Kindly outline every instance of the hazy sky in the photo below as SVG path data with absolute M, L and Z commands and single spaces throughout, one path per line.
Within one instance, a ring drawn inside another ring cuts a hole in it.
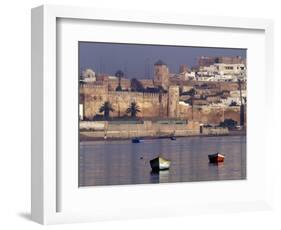
M 180 64 L 186 64 L 190 67 L 196 64 L 198 56 L 241 56 L 242 58 L 246 58 L 246 49 L 216 48 L 195 47 L 179 46 L 171 46 L 149 45 L 127 44 L 108 43 L 86 42 L 79 42 L 79 67 L 80 71 L 89 68 L 93 69 L 96 73 L 106 73 L 112 75 L 114 75 L 117 70 L 122 70 L 128 78 L 152 78 L 153 74 L 153 64 L 160 59 L 164 61 L 168 66 L 171 73 L 178 73 Z

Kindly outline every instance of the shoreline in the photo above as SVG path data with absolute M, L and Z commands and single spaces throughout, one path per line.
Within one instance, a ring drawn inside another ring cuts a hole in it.
M 245 136 L 247 135 L 247 131 L 245 130 L 233 130 L 228 133 L 229 134 L 214 135 L 208 134 L 210 135 L 202 134 L 197 134 L 185 136 L 177 136 L 175 135 L 176 138 L 180 138 L 199 137 L 209 137 L 228 136 Z M 117 141 L 130 140 L 133 138 L 109 138 L 105 139 L 101 137 L 97 137 L 83 136 L 83 134 L 79 133 L 79 140 L 80 142 L 95 141 Z M 162 139 L 170 139 L 170 136 L 146 136 L 144 137 L 140 137 L 141 140 L 145 140 Z

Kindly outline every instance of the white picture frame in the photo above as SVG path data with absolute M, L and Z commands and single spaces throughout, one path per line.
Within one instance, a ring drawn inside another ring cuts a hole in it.
M 60 168 L 62 161 L 66 158 L 56 155 L 59 150 L 58 135 L 58 97 L 61 89 L 57 83 L 58 66 L 58 20 L 62 19 L 77 20 L 100 21 L 110 24 L 116 22 L 141 24 L 173 28 L 189 26 L 202 29 L 215 28 L 229 31 L 234 30 L 257 31 L 263 34 L 259 42 L 264 45 L 260 53 L 264 55 L 260 60 L 264 71 L 249 92 L 249 96 L 254 95 L 254 91 L 262 89 L 261 93 L 264 98 L 264 106 L 268 109 L 272 109 L 275 105 L 273 94 L 274 77 L 273 72 L 273 24 L 272 20 L 206 16 L 177 15 L 160 13 L 107 10 L 105 15 L 104 10 L 87 8 L 45 5 L 32 9 L 32 169 L 31 173 L 32 179 L 31 198 L 32 196 L 31 211 L 33 220 L 42 224 L 50 224 L 113 219 L 136 218 L 155 216 L 181 215 L 199 213 L 270 209 L 273 205 L 272 200 L 273 185 L 271 147 L 270 133 L 273 127 L 269 125 L 261 129 L 266 142 L 260 147 L 264 152 L 265 164 L 262 172 L 262 182 L 252 174 L 258 171 L 256 166 L 250 167 L 248 174 L 252 176 L 245 182 L 235 184 L 235 182 L 224 182 L 222 189 L 228 187 L 237 191 L 241 188 L 247 190 L 249 194 L 243 198 L 243 194 L 232 199 L 225 198 L 220 201 L 216 200 L 208 202 L 204 199 L 199 203 L 198 195 L 205 195 L 199 190 L 205 190 L 207 185 L 210 189 L 210 193 L 214 193 L 219 187 L 213 183 L 201 185 L 200 183 L 191 183 L 188 188 L 194 196 L 192 203 L 176 201 L 168 202 L 167 206 L 163 206 L 159 203 L 154 203 L 152 208 L 143 205 L 143 198 L 134 204 L 129 200 L 134 198 L 138 199 L 139 195 L 148 196 L 151 191 L 159 194 L 159 191 L 164 190 L 168 193 L 178 193 L 180 198 L 187 190 L 186 183 L 172 185 L 168 184 L 159 186 L 147 185 L 110 187 L 106 189 L 99 188 L 94 191 L 85 191 L 77 193 L 76 188 L 69 192 L 72 196 L 65 198 L 64 177 L 58 174 L 64 174 Z M 106 202 L 109 197 L 121 196 L 129 190 L 128 200 L 121 203 L 116 203 L 117 208 L 110 210 L 110 202 Z M 96 207 L 86 207 L 87 204 L 77 197 L 87 193 L 87 197 L 92 193 L 99 198 Z M 251 199 L 249 198 L 254 188 L 250 190 L 252 180 L 256 187 L 261 182 L 264 189 Z M 260 115 L 270 124 L 272 115 L 261 111 Z M 253 123 L 250 122 L 248 136 L 255 138 Z M 71 169 L 71 163 L 64 162 L 64 168 Z M 65 209 L 61 209 L 61 200 L 67 203 Z M 256 102 L 257 98 L 251 97 L 252 102 Z M 77 97 L 74 91 L 71 96 Z M 71 184 L 75 179 L 69 179 Z M 75 86 L 70 84 L 65 87 Z M 249 149 L 253 152 L 256 148 Z M 158 209 L 157 213 L 152 210 Z M 72 160 L 73 155 L 69 154 Z M 72 206 L 74 211 L 70 210 Z

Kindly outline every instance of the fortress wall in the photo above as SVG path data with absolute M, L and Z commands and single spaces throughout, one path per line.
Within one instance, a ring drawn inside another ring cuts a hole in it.
M 80 99 L 84 100 L 79 102 L 85 105 L 83 107 L 83 112 L 84 116 L 91 119 L 95 114 L 99 113 L 99 110 L 103 103 L 108 100 L 108 90 L 106 86 L 102 85 L 84 85 L 80 86 L 80 96 L 81 94 Z
M 112 105 L 114 111 L 109 113 L 111 117 L 115 117 L 127 115 L 126 111 L 132 102 L 136 102 L 141 112 L 137 114 L 137 116 L 146 117 L 156 117 L 160 116 L 167 117 L 168 96 L 167 94 L 151 93 L 131 92 L 121 91 L 123 92 L 112 91 L 108 91 L 108 88 L 105 86 L 81 86 L 80 89 L 80 103 L 84 104 L 84 113 L 83 113 L 86 118 L 91 119 L 98 114 L 103 115 L 98 111 L 105 101 L 109 101 Z
M 224 118 L 227 119 L 232 119 L 236 121 L 237 121 L 238 125 L 240 122 L 240 107 L 232 107 L 234 108 L 229 108 L 226 110 L 225 110 L 224 114 Z
M 126 110 L 134 100 L 142 111 L 136 115 L 142 117 L 161 117 L 165 118 L 169 115 L 170 118 L 177 117 L 184 118 L 191 122 L 191 120 L 206 124 L 218 124 L 225 119 L 232 119 L 240 123 L 240 107 L 232 107 L 224 108 L 204 106 L 202 107 L 195 107 L 183 105 L 178 103 L 178 88 L 172 88 L 169 90 L 169 94 L 150 93 L 132 92 L 123 92 L 109 91 L 106 86 L 87 86 L 79 88 L 81 95 L 80 100 L 83 100 L 84 106 L 84 114 L 86 118 L 91 119 L 97 114 L 103 115 L 98 111 L 105 101 L 109 101 L 112 105 L 114 112 L 109 113 L 111 117 L 115 117 L 127 115 Z
M 224 108 L 200 107 L 195 107 L 195 105 L 192 112 L 192 106 L 185 106 L 179 105 L 179 117 L 187 119 L 187 120 L 191 120 L 199 122 L 205 124 L 218 124 L 224 120 L 225 119 L 232 119 L 238 122 L 239 124 L 240 120 L 240 107 L 232 107 Z
M 108 91 L 107 86 L 86 86 L 80 88 L 80 103 L 84 102 L 84 114 L 86 118 L 90 119 L 97 114 L 103 115 L 98 111 L 105 101 L 109 101 L 112 105 L 114 112 L 109 113 L 111 117 L 115 117 L 127 115 L 126 110 L 134 100 L 142 111 L 136 115 L 142 117 L 165 117 L 169 116 L 170 118 L 174 117 L 178 117 L 186 119 L 190 121 L 191 120 L 206 124 L 218 124 L 225 119 L 232 119 L 240 123 L 240 107 L 233 107 L 223 108 L 206 106 L 198 107 L 194 106 L 194 107 L 178 104 L 178 88 L 173 87 L 169 90 L 169 94 L 150 93 L 130 92 L 124 92 Z
M 169 87 L 168 108 L 168 116 L 172 118 L 174 118 L 178 117 L 179 105 L 179 87 L 177 86 L 171 86 Z
M 132 102 L 136 102 L 141 112 L 137 114 L 137 116 L 144 117 L 158 117 L 163 107 L 163 110 L 167 111 L 167 95 L 162 95 L 161 102 L 160 104 L 160 101 L 159 94 L 155 93 L 150 93 L 128 92 L 119 92 L 113 91 L 108 93 L 108 100 L 112 103 L 113 107 L 115 110 L 111 115 L 114 117 L 119 116 L 123 116 L 127 114 L 126 111 Z

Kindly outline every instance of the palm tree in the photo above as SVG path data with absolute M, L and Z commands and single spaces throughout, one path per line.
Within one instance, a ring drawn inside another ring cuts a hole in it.
M 121 80 L 121 78 L 125 77 L 124 76 L 124 72 L 122 70 L 118 70 L 115 74 L 115 75 L 118 79 L 118 85 L 116 89 L 116 91 L 122 91 Z
M 116 77 L 119 78 L 123 78 L 124 76 L 124 72 L 122 70 L 118 70 L 115 74 Z
M 104 102 L 102 106 L 100 107 L 99 111 L 100 113 L 104 113 L 104 118 L 106 119 L 110 118 L 109 117 L 110 112 L 113 112 L 114 110 L 110 102 L 109 101 L 105 101 L 107 102 Z
M 189 90 L 187 94 L 191 97 L 191 101 L 192 111 L 192 121 L 194 118 L 194 97 L 196 93 L 196 90 L 193 88 Z
M 127 107 L 126 113 L 130 113 L 131 115 L 131 117 L 135 118 L 137 114 L 138 113 L 142 111 L 140 109 L 136 102 L 132 102 L 128 108 Z

